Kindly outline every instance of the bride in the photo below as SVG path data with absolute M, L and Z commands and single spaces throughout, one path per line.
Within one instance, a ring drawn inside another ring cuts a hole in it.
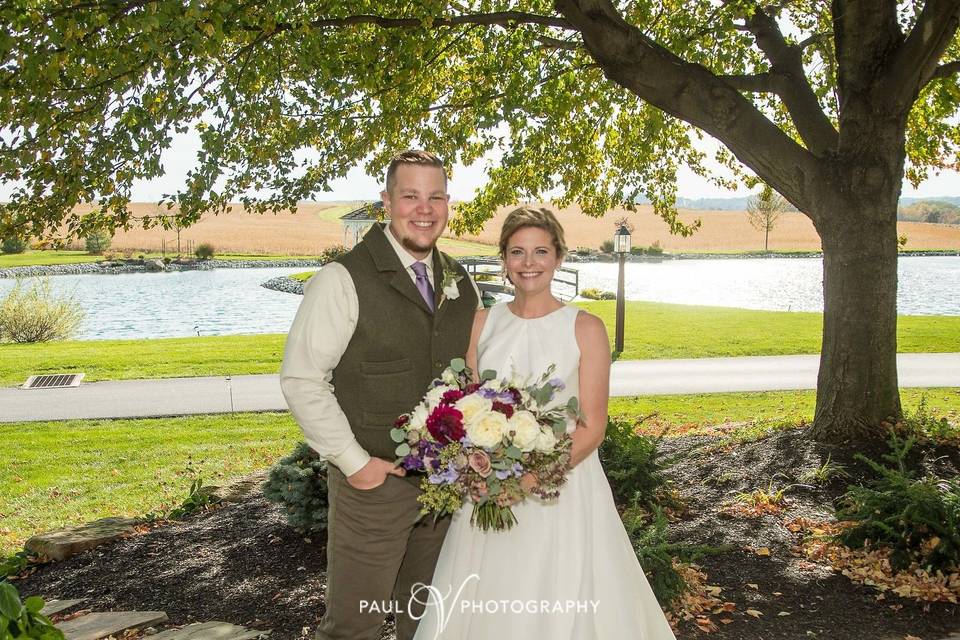
M 674 636 L 650 588 L 619 517 L 597 451 L 606 431 L 611 347 L 601 319 L 557 300 L 551 293 L 551 281 L 566 252 L 562 227 L 550 210 L 524 207 L 512 211 L 503 223 L 499 245 L 505 273 L 515 288 L 515 300 L 476 313 L 466 362 L 474 372 L 493 368 L 502 376 L 538 377 L 552 364 L 565 386 L 554 401 L 563 405 L 571 395 L 579 398 L 583 420 L 568 427 L 572 438 L 571 471 L 558 499 L 545 501 L 532 497 L 513 507 L 517 523 L 511 530 L 483 532 L 470 525 L 470 504 L 454 514 L 431 584 L 422 586 L 413 596 L 427 605 L 414 640 L 527 640 L 534 637 L 555 640 L 672 640 Z M 529 490 L 537 479 L 529 474 L 522 480 Z

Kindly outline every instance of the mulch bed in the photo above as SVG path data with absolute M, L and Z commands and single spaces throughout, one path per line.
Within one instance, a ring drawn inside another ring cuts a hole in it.
M 720 587 L 719 601 L 733 603 L 732 612 L 709 615 L 717 629 L 707 634 L 692 621 L 681 623 L 677 637 L 731 640 L 795 638 L 901 640 L 909 635 L 926 640 L 938 640 L 960 630 L 960 606 L 941 603 L 920 603 L 888 593 L 880 600 L 878 590 L 854 583 L 824 565 L 812 563 L 792 552 L 798 539 L 783 523 L 797 517 L 824 520 L 832 517 L 831 502 L 846 488 L 843 481 L 821 488 L 792 487 L 787 493 L 790 502 L 785 513 L 751 518 L 721 514 L 723 503 L 744 490 L 791 485 L 803 470 L 818 467 L 831 452 L 833 461 L 846 464 L 854 476 L 864 470 L 842 454 L 811 442 L 798 430 L 778 433 L 761 441 L 717 449 L 717 436 L 688 436 L 662 440 L 661 448 L 676 459 L 669 473 L 685 502 L 685 510 L 670 527 L 673 540 L 731 548 L 697 561 L 711 584 Z M 47 598 L 85 598 L 84 608 L 95 610 L 164 610 L 175 625 L 216 619 L 253 628 L 272 629 L 275 640 L 310 639 L 323 612 L 324 570 L 324 537 L 306 540 L 288 528 L 279 509 L 257 494 L 242 503 L 224 506 L 96 549 L 62 562 L 42 566 L 15 582 L 23 595 L 39 594 Z M 950 474 L 960 468 L 960 459 L 955 448 L 927 458 Z M 394 638 L 389 624 L 381 639 Z M 757 555 L 765 547 L 770 555 Z

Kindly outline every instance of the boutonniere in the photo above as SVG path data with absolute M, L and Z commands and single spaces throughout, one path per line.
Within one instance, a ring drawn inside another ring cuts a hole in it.
M 442 276 L 440 305 L 445 299 L 456 300 L 460 295 L 458 284 L 464 277 L 454 270 L 444 261 Z

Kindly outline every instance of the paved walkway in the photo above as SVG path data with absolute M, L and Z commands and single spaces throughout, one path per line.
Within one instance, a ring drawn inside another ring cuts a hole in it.
M 25 390 L 19 387 L 0 389 L 0 422 L 98 418 L 142 417 L 253 411 L 281 411 L 287 409 L 276 375 L 225 376 L 93 382 L 67 389 Z M 817 355 L 622 361 L 614 363 L 611 384 L 611 395 L 618 396 L 807 389 L 815 389 L 819 359 Z M 960 387 L 960 353 L 938 354 L 899 354 L 898 373 L 900 387 Z

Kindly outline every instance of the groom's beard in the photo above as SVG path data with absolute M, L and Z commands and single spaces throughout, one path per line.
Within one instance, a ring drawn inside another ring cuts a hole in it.
M 402 246 L 410 252 L 421 253 L 427 253 L 436 247 L 437 240 L 435 240 L 431 243 L 425 246 L 420 245 L 420 244 L 407 237 L 403 237 L 400 242 Z

